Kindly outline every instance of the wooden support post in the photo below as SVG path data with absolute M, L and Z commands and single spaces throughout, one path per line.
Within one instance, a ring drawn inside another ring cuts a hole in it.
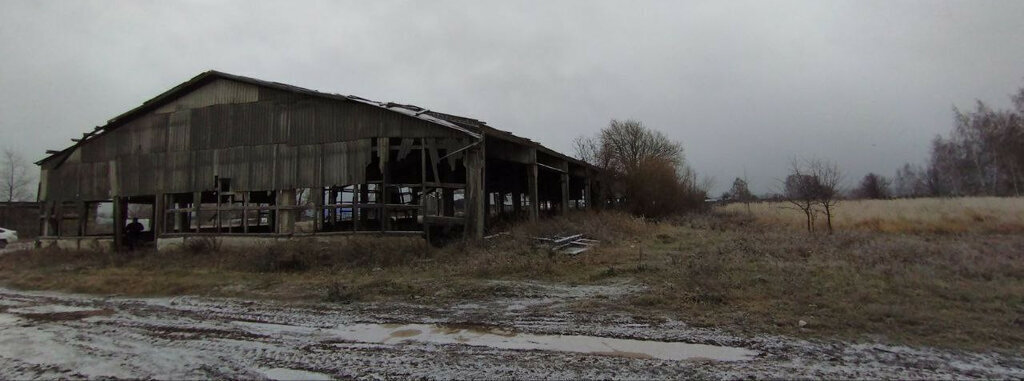
M 294 189 L 288 189 L 286 190 L 279 190 L 277 193 L 278 214 L 277 221 L 279 234 L 290 234 L 294 233 L 295 219 L 296 212 L 291 208 L 296 204 L 295 199 L 296 194 Z
M 364 225 L 368 222 L 367 209 L 360 207 L 368 203 L 369 195 L 368 184 L 359 184 L 359 202 L 353 203 L 354 207 L 354 212 L 358 211 L 358 219 L 354 219 L 354 230 L 358 231 Z
M 242 212 L 242 218 L 241 218 L 243 233 L 248 233 L 248 210 L 250 199 L 249 192 L 241 192 L 242 198 L 242 205 L 243 203 Z M 257 222 L 258 224 L 259 215 L 258 217 L 259 212 L 257 210 Z
M 587 176 L 584 180 L 583 199 L 584 197 L 584 209 L 590 210 L 593 209 L 592 202 L 592 196 L 591 181 L 588 170 Z
M 163 228 L 165 224 L 165 219 L 164 194 L 156 194 L 154 197 L 154 203 L 152 212 L 151 229 L 154 235 L 154 243 L 163 232 Z
M 327 215 L 329 222 L 332 226 L 336 225 L 339 219 L 337 214 L 338 214 L 337 208 L 332 207 L 327 213 Z M 336 204 L 338 193 L 333 186 L 327 189 L 328 204 Z M 321 198 L 323 198 L 323 189 L 321 189 Z
M 201 213 L 202 193 L 201 191 L 193 192 L 193 204 L 195 223 L 195 232 L 199 233 L 201 229 L 202 219 Z
M 430 244 L 430 230 L 428 222 L 427 224 L 426 213 L 427 210 L 426 199 L 427 165 L 426 160 L 427 160 L 425 139 L 420 138 L 420 142 L 421 178 L 418 216 L 422 219 L 422 227 L 426 241 L 427 239 L 428 247 Z
M 320 186 L 315 188 L 310 188 L 310 196 L 313 200 L 315 213 L 314 216 L 314 232 L 323 231 L 325 230 L 324 221 L 324 187 Z M 333 199 L 330 199 L 331 203 L 333 203 Z M 332 208 L 333 211 L 336 208 Z
M 222 216 L 221 207 L 222 209 L 221 200 L 222 196 L 219 190 L 219 184 L 218 186 L 218 190 L 214 191 L 215 199 L 216 197 L 216 208 L 215 217 L 216 221 L 214 225 L 216 232 L 220 233 L 222 229 Z
M 124 233 L 126 214 L 126 209 L 125 199 L 119 196 L 113 196 L 113 219 L 114 241 L 114 249 L 117 253 L 123 250 L 124 240 Z
M 569 180 L 570 182 L 569 174 L 564 172 L 560 174 L 561 195 L 561 199 L 559 204 L 559 213 L 562 215 L 566 214 L 569 206 Z
M 529 221 L 534 222 L 538 220 L 539 214 L 538 178 L 538 168 L 535 149 L 531 149 L 530 158 L 531 163 L 528 164 L 527 183 L 529 203 Z
M 378 152 L 380 156 L 381 164 L 382 182 L 381 187 L 380 198 L 377 203 L 382 207 L 379 208 L 378 216 L 380 219 L 380 230 L 382 232 L 391 230 L 391 220 L 390 222 L 391 211 L 385 206 L 392 202 L 392 195 L 390 191 L 390 184 L 391 180 L 390 171 L 390 151 L 388 138 L 380 138 L 380 142 L 378 145 Z
M 87 210 L 87 202 L 83 201 L 76 202 L 78 218 L 77 220 L 78 226 L 77 225 L 78 236 L 85 236 L 86 234 L 87 218 L 86 220 Z
M 41 236 L 47 237 L 49 236 L 53 236 L 53 228 L 51 224 L 53 209 L 53 202 L 44 202 L 41 204 L 40 217 L 40 230 Z
M 516 191 L 511 194 L 512 196 L 512 207 L 513 215 L 518 219 L 521 212 L 522 206 L 522 192 Z
M 464 161 L 466 173 L 465 208 L 466 219 L 465 232 L 466 237 L 472 239 L 480 239 L 484 236 L 486 215 L 485 170 L 485 144 L 481 142 L 466 150 Z
M 442 188 L 442 216 L 454 216 L 454 189 L 448 188 Z

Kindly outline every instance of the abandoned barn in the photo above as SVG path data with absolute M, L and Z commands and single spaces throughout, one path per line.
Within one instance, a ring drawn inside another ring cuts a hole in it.
M 366 233 L 480 237 L 492 226 L 592 206 L 594 167 L 477 120 L 403 104 L 377 102 L 358 97 L 326 93 L 209 70 L 84 134 L 66 149 L 47 152 L 48 156 L 37 163 L 41 168 L 39 195 L 43 245 L 122 248 L 126 225 L 137 218 L 143 230 L 129 239 L 155 242 L 159 248 L 196 238 L 214 236 L 230 242 L 248 243 L 302 236 L 335 236 Z

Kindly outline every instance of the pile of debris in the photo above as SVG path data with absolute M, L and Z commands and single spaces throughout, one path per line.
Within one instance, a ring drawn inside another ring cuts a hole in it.
M 580 253 L 584 252 L 597 245 L 599 241 L 591 239 L 585 238 L 583 234 L 560 234 L 549 237 L 534 237 L 535 242 L 540 246 L 545 247 L 552 252 L 557 252 L 574 256 Z

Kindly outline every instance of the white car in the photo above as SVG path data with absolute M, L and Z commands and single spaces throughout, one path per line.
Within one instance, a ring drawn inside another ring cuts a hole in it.
M 18 236 L 16 231 L 0 227 L 0 249 L 5 248 L 9 243 L 13 243 L 18 240 Z

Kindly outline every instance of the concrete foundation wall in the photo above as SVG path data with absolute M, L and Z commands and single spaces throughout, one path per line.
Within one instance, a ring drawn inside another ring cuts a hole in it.
M 114 241 L 113 237 L 105 236 L 99 236 L 95 237 L 62 237 L 58 238 L 50 237 L 43 237 L 38 239 L 40 248 L 46 248 L 53 247 L 65 250 L 86 250 L 110 252 L 114 251 Z

